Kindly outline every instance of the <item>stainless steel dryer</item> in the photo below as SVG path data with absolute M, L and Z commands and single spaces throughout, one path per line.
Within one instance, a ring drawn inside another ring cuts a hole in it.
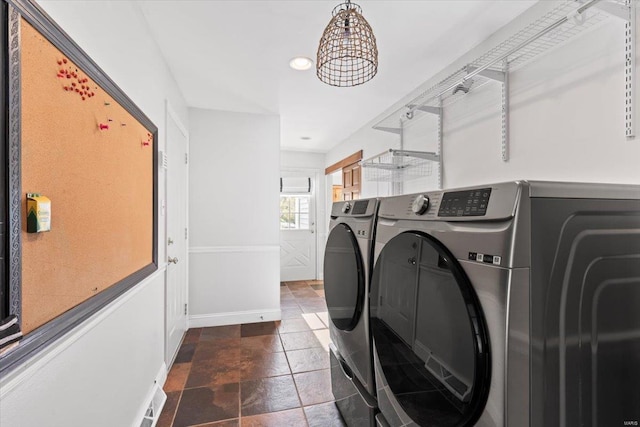
M 375 417 L 380 426 L 499 426 L 522 427 L 635 425 L 640 419 L 640 226 L 640 186 L 529 182 L 523 181 L 382 199 L 376 229 L 375 264 L 370 293 L 370 324 L 373 340 L 377 400 L 381 413 Z
M 371 426 L 374 422 L 374 413 L 376 405 L 368 310 L 368 294 L 370 282 L 370 267 L 373 255 L 372 248 L 378 204 L 378 199 L 365 199 L 356 201 L 338 202 L 334 203 L 332 208 L 329 234 L 326 246 L 324 264 L 324 289 L 330 321 L 329 327 L 332 345 L 330 350 L 332 389 L 338 408 L 349 426 L 358 427 Z

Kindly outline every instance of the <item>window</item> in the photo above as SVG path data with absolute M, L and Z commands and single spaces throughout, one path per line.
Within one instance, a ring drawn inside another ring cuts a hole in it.
M 310 230 L 310 215 L 311 195 L 280 195 L 280 230 Z

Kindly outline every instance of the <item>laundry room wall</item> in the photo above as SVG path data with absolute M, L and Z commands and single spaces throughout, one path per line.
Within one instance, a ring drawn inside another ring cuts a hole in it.
M 190 255 L 189 316 L 190 327 L 213 326 L 280 319 L 279 296 L 279 225 L 280 129 L 279 116 L 198 109 L 189 109 L 190 137 L 190 192 L 189 251 Z
M 22 366 L 0 379 L 0 425 L 16 427 L 50 426 L 54 427 L 91 425 L 108 427 L 138 425 L 150 400 L 155 380 L 163 381 L 166 370 L 164 363 L 164 265 L 162 261 L 158 271 Z M 67 1 L 40 1 L 40 5 L 95 61 L 159 128 L 159 149 L 165 149 L 165 99 L 169 102 L 184 124 L 189 123 L 185 102 L 136 5 L 129 2 L 111 1 L 89 2 Z M 159 239 L 164 242 L 164 217 L 160 216 Z M 164 194 L 164 180 L 160 171 L 160 194 Z M 160 246 L 159 260 L 165 260 L 164 249 Z M 118 23 L 116 32 L 113 22 Z
M 621 19 L 611 18 L 510 74 L 510 159 L 504 163 L 501 158 L 501 85 L 493 82 L 444 101 L 443 142 L 443 187 L 448 188 L 519 179 L 627 183 L 640 183 L 640 175 L 637 171 L 637 160 L 640 156 L 640 138 L 626 139 L 624 131 L 624 24 Z M 448 67 L 443 64 L 443 71 L 348 139 L 327 153 L 327 164 L 331 164 L 354 150 L 363 149 L 365 159 L 389 148 L 400 148 L 400 136 L 371 129 L 379 120 L 484 52 L 508 35 L 553 7 L 558 2 L 540 2 Z M 425 114 L 417 114 L 414 119 L 405 123 L 404 149 L 432 151 L 437 147 L 437 120 Z M 438 188 L 433 176 L 406 182 L 400 189 L 402 194 Z M 363 194 L 385 196 L 393 190 L 364 177 Z M 636 107 L 636 129 L 640 129 L 640 116 Z M 636 89 L 636 106 L 640 100 Z M 431 174 L 438 172 L 435 166 Z
M 324 174 L 325 164 L 325 153 L 317 153 L 305 152 L 282 150 L 280 154 L 280 164 L 281 170 L 292 170 L 313 173 L 316 179 L 314 191 L 316 202 L 316 215 L 317 257 L 317 279 L 323 279 L 323 265 L 325 244 L 327 237 L 327 221 L 323 220 L 328 216 L 327 209 L 327 181 Z

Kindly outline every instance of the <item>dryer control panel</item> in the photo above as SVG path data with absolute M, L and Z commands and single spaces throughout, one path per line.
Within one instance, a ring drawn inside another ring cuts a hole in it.
M 332 207 L 331 216 L 332 218 L 343 217 L 369 217 L 374 216 L 378 208 L 378 199 L 360 199 L 362 200 L 342 201 L 334 202 Z
M 481 189 L 476 189 L 460 191 L 446 192 L 443 194 L 438 213 L 438 217 L 452 217 L 475 216 L 482 216 L 486 215 L 492 188 L 483 188 Z
M 394 196 L 380 200 L 379 218 L 427 221 L 445 221 L 449 222 L 462 221 L 480 221 L 508 219 L 514 216 L 522 190 L 522 182 L 509 182 L 485 186 L 471 187 L 440 191 L 433 191 L 409 195 Z

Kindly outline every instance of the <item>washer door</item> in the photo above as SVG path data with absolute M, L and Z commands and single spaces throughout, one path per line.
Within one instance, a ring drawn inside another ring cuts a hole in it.
M 428 235 L 412 232 L 399 234 L 385 245 L 376 263 L 371 288 L 370 310 L 371 326 L 378 362 L 376 373 L 383 377 L 378 380 L 378 388 L 387 388 L 381 395 L 390 396 L 390 405 L 380 402 L 380 406 L 387 420 L 406 420 L 408 416 L 416 425 L 445 427 L 473 425 L 483 411 L 486 402 L 490 380 L 490 365 L 489 348 L 484 317 L 476 295 L 467 277 L 457 261 L 439 241 Z
M 329 315 L 334 325 L 340 330 L 349 331 L 354 329 L 362 313 L 365 288 L 365 280 L 364 267 L 360 249 L 353 231 L 347 224 L 339 223 L 330 233 L 326 246 L 324 264 L 324 289 Z

